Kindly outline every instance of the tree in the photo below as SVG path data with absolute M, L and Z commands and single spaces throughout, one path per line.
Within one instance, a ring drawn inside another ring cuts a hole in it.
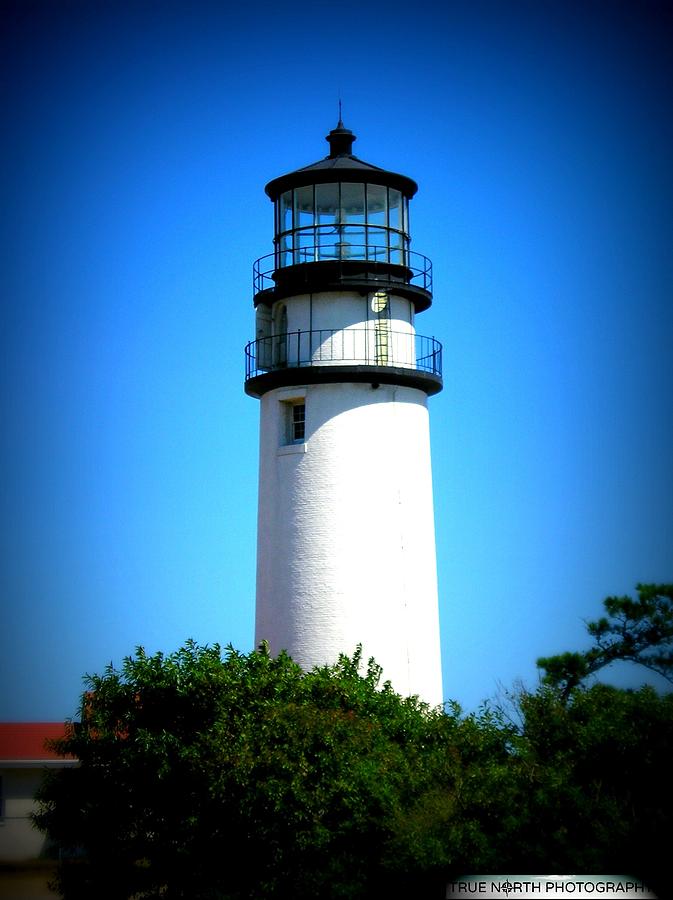
M 521 769 L 520 777 L 525 785 L 513 847 L 530 871 L 627 873 L 644 878 L 653 888 L 667 867 L 673 818 L 673 773 L 670 763 L 673 746 L 673 694 L 659 695 L 652 687 L 644 686 L 637 690 L 625 690 L 597 683 L 588 688 L 576 687 L 568 699 L 554 687 L 542 686 L 536 691 L 519 695 L 523 724 L 516 749 Z
M 65 860 L 58 873 L 58 888 L 67 900 L 244 900 L 257 897 L 341 900 L 375 897 L 441 897 L 445 883 L 464 873 L 493 871 L 624 872 L 647 877 L 666 864 L 673 806 L 673 695 L 587 684 L 587 676 L 614 659 L 634 659 L 666 675 L 671 673 L 671 587 L 638 585 L 639 599 L 609 598 L 604 605 L 609 616 L 587 626 L 597 644 L 587 652 L 540 660 L 547 673 L 537 690 L 516 692 L 517 725 L 500 708 L 487 705 L 466 716 L 454 702 L 437 709 L 394 692 L 373 660 L 364 666 L 360 651 L 306 674 L 284 653 L 272 659 L 265 646 L 247 655 L 189 643 L 175 653 L 148 655 L 140 648 L 117 669 L 110 665 L 102 675 L 87 676 L 79 714 L 55 749 L 80 759 L 79 767 L 49 772 L 40 791 L 36 824 L 61 846 Z
M 539 658 L 536 665 L 545 671 L 544 682 L 561 690 L 563 697 L 567 698 L 575 687 L 604 667 L 617 660 L 630 661 L 641 665 L 662 676 L 673 684 L 673 584 L 637 584 L 638 596 L 635 600 L 628 596 L 610 596 L 603 601 L 608 616 L 587 624 L 587 630 L 594 640 L 594 646 L 585 652 L 567 652 L 556 656 Z
M 669 765 L 673 748 L 673 694 L 660 694 L 647 685 L 637 690 L 623 690 L 600 683 L 590 684 L 588 678 L 618 659 L 637 663 L 673 682 L 673 584 L 637 584 L 638 599 L 627 596 L 609 597 L 603 603 L 607 615 L 586 624 L 595 644 L 586 652 L 570 652 L 538 659 L 538 666 L 546 672 L 537 691 L 520 690 L 516 699 L 521 722 L 515 750 L 528 791 L 523 803 L 514 845 L 531 866 L 548 871 L 627 872 L 645 877 L 653 886 L 667 863 L 673 811 L 673 771 Z
M 493 816 L 508 777 L 506 740 L 497 723 L 431 708 L 414 698 L 402 698 L 380 682 L 381 670 L 372 660 L 362 674 L 360 654 L 305 674 L 285 653 L 272 660 L 265 648 L 247 655 L 189 643 L 175 654 L 147 656 L 140 647 L 118 670 L 110 665 L 102 675 L 88 676 L 78 723 L 72 723 L 57 750 L 77 756 L 81 766 L 51 773 L 40 790 L 36 823 L 69 854 L 82 857 L 60 868 L 58 887 L 66 898 L 146 898 L 349 897 L 428 893 L 450 867 L 459 872 L 468 860 L 490 862 L 493 847 L 479 821 Z M 488 791 L 489 776 L 500 783 L 500 791 Z

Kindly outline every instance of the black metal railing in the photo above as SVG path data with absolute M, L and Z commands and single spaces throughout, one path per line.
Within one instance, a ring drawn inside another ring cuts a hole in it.
M 391 331 L 385 321 L 374 320 L 367 328 L 326 329 L 299 331 L 261 338 L 248 343 L 245 349 L 246 371 L 246 381 L 261 374 L 282 369 L 313 366 L 348 365 L 386 366 L 420 371 L 442 378 L 442 344 L 434 338 L 407 332 Z
M 347 280 L 353 263 L 362 262 L 367 264 L 351 275 L 354 279 L 374 282 L 381 282 L 387 271 L 390 280 L 410 285 L 432 293 L 432 264 L 429 258 L 419 253 L 401 247 L 366 244 L 353 244 L 348 241 L 333 241 L 328 243 L 316 243 L 309 246 L 290 249 L 277 248 L 275 252 L 264 256 L 256 260 L 253 267 L 253 290 L 255 295 L 263 291 L 276 288 L 281 270 L 294 266 L 312 263 L 344 263 L 342 280 Z

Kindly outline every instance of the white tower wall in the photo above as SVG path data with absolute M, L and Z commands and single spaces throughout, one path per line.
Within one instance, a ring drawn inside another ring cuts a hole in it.
M 396 690 L 404 695 L 417 694 L 432 705 L 442 702 L 435 544 L 427 396 L 418 388 L 382 384 L 376 389 L 369 383 L 314 384 L 270 390 L 261 398 L 256 643 L 267 640 L 274 654 L 285 648 L 303 668 L 335 661 L 341 652 L 351 654 L 361 642 L 365 659 L 373 655 Z M 304 443 L 289 443 L 286 421 L 292 402 L 304 400 L 306 411 L 306 434 Z M 287 318 L 309 305 L 303 298 L 292 298 Z M 341 297 L 330 305 L 343 317 L 350 305 Z M 407 317 L 406 329 L 414 331 Z
M 386 347 L 387 364 L 399 367 L 415 367 L 414 320 L 413 304 L 405 298 L 389 293 L 385 317 L 378 316 L 372 309 L 372 293 L 363 295 L 357 292 L 340 291 L 303 294 L 284 299 L 275 304 L 269 316 L 274 336 L 280 337 L 287 334 L 285 351 L 286 360 L 294 365 L 300 360 L 302 365 L 341 365 L 345 363 L 375 364 L 377 360 L 377 345 L 376 328 L 383 328 L 387 333 Z

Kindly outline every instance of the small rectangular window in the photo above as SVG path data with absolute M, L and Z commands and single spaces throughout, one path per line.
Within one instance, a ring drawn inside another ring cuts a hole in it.
M 306 400 L 305 391 L 293 389 L 281 392 L 278 398 L 278 442 L 279 452 L 283 454 L 299 452 L 306 452 Z
M 291 442 L 298 443 L 305 441 L 305 404 L 291 404 Z

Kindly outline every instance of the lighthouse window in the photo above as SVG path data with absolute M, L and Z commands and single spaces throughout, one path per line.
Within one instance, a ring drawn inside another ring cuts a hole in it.
M 389 226 L 391 229 L 400 230 L 402 229 L 402 196 L 400 191 L 391 188 L 389 191 Z
M 314 211 L 313 186 L 306 186 L 295 189 L 295 214 L 294 229 L 299 228 L 312 227 L 314 223 Z
M 294 443 L 303 442 L 305 438 L 305 404 L 293 404 L 291 407 L 292 416 L 291 425 L 291 441 Z
M 381 262 L 386 262 L 388 253 L 388 234 L 385 228 L 371 227 L 367 227 L 367 239 L 368 259 L 375 260 Z
M 357 225 L 363 226 L 365 222 L 365 209 L 364 184 L 352 183 L 341 183 L 341 213 L 340 218 L 342 224 Z
M 389 243 L 390 263 L 399 265 L 403 263 L 402 252 L 402 235 L 403 234 L 391 231 L 389 234 Z
M 386 212 L 387 200 L 386 202 L 387 189 L 383 186 L 369 184 L 367 187 L 367 220 L 369 225 L 374 225 L 384 227 L 386 226 Z
M 343 259 L 350 258 L 362 258 L 366 241 L 365 222 L 365 185 L 354 183 L 341 183 L 339 221 L 341 226 L 339 232 L 338 256 Z
M 334 225 L 336 220 L 336 214 L 338 207 L 338 184 L 320 184 L 315 186 L 316 198 L 316 209 L 318 224 L 323 225 Z
M 280 231 L 282 232 L 289 231 L 292 227 L 292 192 L 289 191 L 282 194 L 280 198 Z
M 280 392 L 278 399 L 278 451 L 279 455 L 306 452 L 306 396 L 305 389 L 294 389 Z
M 280 239 L 279 248 L 280 252 L 279 257 L 281 266 L 291 265 L 293 261 L 292 254 L 292 238 L 291 234 L 292 224 L 292 192 L 288 191 L 281 195 L 278 206 L 279 232 L 284 234 Z

